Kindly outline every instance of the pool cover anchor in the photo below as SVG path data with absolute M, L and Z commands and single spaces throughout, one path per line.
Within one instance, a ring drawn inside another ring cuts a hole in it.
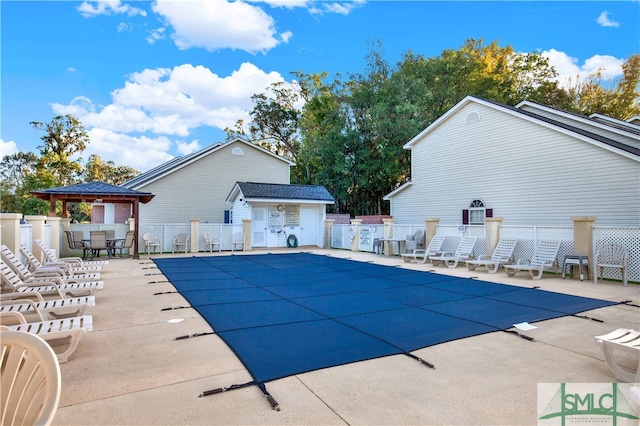
M 257 383 L 254 381 L 241 384 L 235 384 L 228 387 L 223 387 L 205 391 L 200 394 L 199 397 L 203 397 L 224 392 L 231 390 L 238 389 L 250 386 L 255 385 L 261 390 L 270 404 L 273 410 L 280 411 L 280 407 L 279 404 L 272 395 L 268 392 L 264 383 Z
M 404 354 L 418 361 L 424 365 L 432 369 L 436 369 L 436 367 L 431 363 L 413 354 L 407 352 L 407 353 Z
M 202 332 L 200 333 L 195 333 L 188 335 L 184 335 L 176 337 L 174 340 L 182 340 L 194 337 L 198 337 L 208 335 L 212 335 L 216 333 L 214 332 Z
M 534 341 L 534 338 L 523 334 L 518 332 L 519 331 L 505 329 L 504 331 L 510 333 L 515 334 L 522 338 L 530 341 Z

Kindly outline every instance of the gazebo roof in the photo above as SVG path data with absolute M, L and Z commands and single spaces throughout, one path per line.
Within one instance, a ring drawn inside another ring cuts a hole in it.
M 69 186 L 32 191 L 32 195 L 45 200 L 57 199 L 69 202 L 92 202 L 97 200 L 101 200 L 112 203 L 128 203 L 137 198 L 141 203 L 146 204 L 156 195 L 147 192 L 143 192 L 102 182 L 89 182 Z

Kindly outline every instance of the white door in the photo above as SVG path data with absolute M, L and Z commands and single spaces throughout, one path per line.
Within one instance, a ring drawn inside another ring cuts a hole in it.
M 251 239 L 252 247 L 265 247 L 267 243 L 267 207 L 252 207 L 252 237 Z
M 300 213 L 300 223 L 301 229 L 300 234 L 298 237 L 298 245 L 303 246 L 314 245 L 318 245 L 317 238 L 317 224 L 316 207 L 309 207 L 301 206 Z

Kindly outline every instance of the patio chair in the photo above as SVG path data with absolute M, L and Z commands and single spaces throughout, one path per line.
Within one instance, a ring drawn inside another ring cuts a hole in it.
M 537 245 L 532 259 L 520 259 L 514 264 L 502 265 L 508 276 L 513 277 L 519 271 L 528 271 L 532 279 L 541 279 L 545 270 L 551 270 L 558 274 L 557 257 L 561 242 L 559 241 L 552 241 L 540 240 Z
M 23 280 L 51 277 L 58 277 L 67 283 L 96 280 L 100 278 L 100 272 L 93 273 L 78 272 L 64 267 L 65 265 L 42 266 L 31 272 L 10 249 L 5 245 L 0 245 L 0 251 L 1 257 L 14 272 Z
M 0 259 L 0 281 L 2 284 L 2 288 L 15 293 L 39 293 L 44 296 L 50 295 L 54 295 L 60 298 L 85 296 L 94 295 L 96 290 L 102 289 L 104 285 L 102 281 L 70 283 L 64 283 L 60 278 L 52 277 L 44 277 L 40 279 L 30 279 L 22 281 L 4 261 Z
M 474 271 L 479 266 L 486 267 L 488 273 L 495 273 L 503 265 L 513 261 L 513 252 L 517 243 L 518 239 L 500 239 L 493 253 L 490 257 L 486 255 L 482 255 L 475 259 L 465 261 L 467 267 L 470 271 Z
M 243 251 L 245 251 L 245 246 L 246 236 L 243 232 L 239 232 L 234 234 L 233 233 L 232 242 L 232 251 L 234 251 L 239 248 Z
M 68 240 L 70 240 L 70 249 L 81 250 L 83 251 L 82 258 L 85 259 L 88 257 L 90 250 L 88 244 L 84 239 L 83 231 L 64 231 L 68 233 Z
M 26 316 L 34 314 L 38 311 L 45 319 L 59 319 L 84 315 L 85 311 L 87 307 L 95 306 L 95 296 L 89 296 L 70 298 L 45 300 L 41 294 L 35 293 L 29 295 L 9 293 L 4 293 L 0 295 L 0 313 L 5 312 L 16 311 Z
M 187 253 L 189 240 L 189 236 L 185 233 L 179 233 L 174 237 L 172 245 L 172 253 L 175 253 L 176 251 L 180 252 L 180 247 L 184 247 L 184 253 Z
M 100 258 L 100 253 L 102 250 L 106 250 L 110 258 L 110 252 L 108 248 L 106 232 L 104 231 L 90 231 L 90 242 L 89 246 L 90 250 L 90 259 L 92 260 L 96 257 Z
M 460 262 L 473 258 L 473 249 L 477 241 L 477 237 L 463 237 L 458 247 L 454 253 L 447 252 L 437 255 L 429 256 L 429 259 L 434 266 L 441 265 L 445 265 L 450 268 L 456 268 Z
M 425 263 L 429 256 L 438 254 L 445 240 L 444 236 L 435 235 L 430 242 L 426 249 L 422 248 L 418 248 L 414 249 L 412 253 L 405 253 L 401 254 L 401 256 L 405 262 L 415 261 L 418 263 Z
M 630 329 L 620 328 L 605 335 L 595 336 L 596 340 L 601 347 L 607 364 L 618 380 L 629 383 L 640 383 L 640 333 Z M 616 362 L 615 351 L 621 351 L 629 353 L 638 358 L 638 367 L 635 374 L 624 369 Z
M 415 233 L 411 235 L 407 235 L 405 241 L 405 249 L 406 253 L 412 253 L 418 249 L 424 249 L 425 245 L 425 229 L 418 229 Z
M 143 239 L 145 247 L 145 251 L 148 255 L 156 251 L 153 249 L 157 249 L 160 254 L 161 252 L 161 244 L 159 238 L 155 234 L 151 233 L 146 233 L 143 235 Z
M 24 316 L 18 312 L 6 312 L 0 314 L 0 323 L 11 330 L 16 331 L 31 333 L 40 337 L 46 341 L 52 348 L 55 353 L 59 363 L 63 363 L 67 362 L 70 355 L 75 351 L 82 336 L 87 332 L 92 330 L 92 318 L 89 314 L 77 317 L 51 320 L 45 320 L 42 316 L 38 314 L 39 321 L 32 322 L 28 322 Z
M 221 251 L 221 243 L 219 238 L 217 237 L 212 236 L 212 234 L 206 231 L 203 235 L 204 240 L 205 244 L 205 251 L 209 250 L 207 251 L 213 252 L 214 250 Z
M 616 268 L 621 270 L 622 280 L 625 287 L 628 283 L 627 277 L 628 265 L 628 259 L 629 255 L 627 250 L 623 245 L 612 243 L 602 245 L 598 248 L 594 257 L 594 268 L 593 272 L 594 278 L 594 283 L 597 284 L 599 271 L 601 281 L 603 278 L 604 268 Z
M 123 250 L 126 249 L 130 250 L 134 243 L 135 237 L 134 239 L 135 233 L 134 231 L 127 231 L 124 239 L 117 240 L 111 248 L 112 249 L 112 253 L 115 257 L 115 251 L 118 250 L 119 252 L 119 257 L 123 257 Z
M 61 371 L 56 355 L 50 346 L 40 337 L 30 333 L 6 330 L 0 331 L 1 353 L 0 365 L 2 366 L 1 385 L 2 391 L 1 396 L 0 425 L 48 425 L 52 422 L 58 407 L 61 391 Z

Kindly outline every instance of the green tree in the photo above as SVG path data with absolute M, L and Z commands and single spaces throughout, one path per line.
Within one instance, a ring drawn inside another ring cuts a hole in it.
M 84 168 L 84 181 L 87 182 L 99 181 L 115 185 L 119 185 L 137 176 L 140 172 L 135 169 L 127 166 L 116 166 L 113 161 L 104 162 L 98 155 L 92 154 L 89 158 Z
M 38 147 L 40 151 L 40 168 L 47 171 L 53 179 L 53 186 L 66 186 L 76 183 L 82 171 L 81 159 L 71 159 L 74 154 L 83 152 L 90 141 L 89 137 L 82 124 L 72 115 L 68 114 L 64 116 L 56 116 L 48 123 L 34 121 L 30 123 L 36 130 L 43 130 L 46 134 L 40 138 L 45 144 Z

